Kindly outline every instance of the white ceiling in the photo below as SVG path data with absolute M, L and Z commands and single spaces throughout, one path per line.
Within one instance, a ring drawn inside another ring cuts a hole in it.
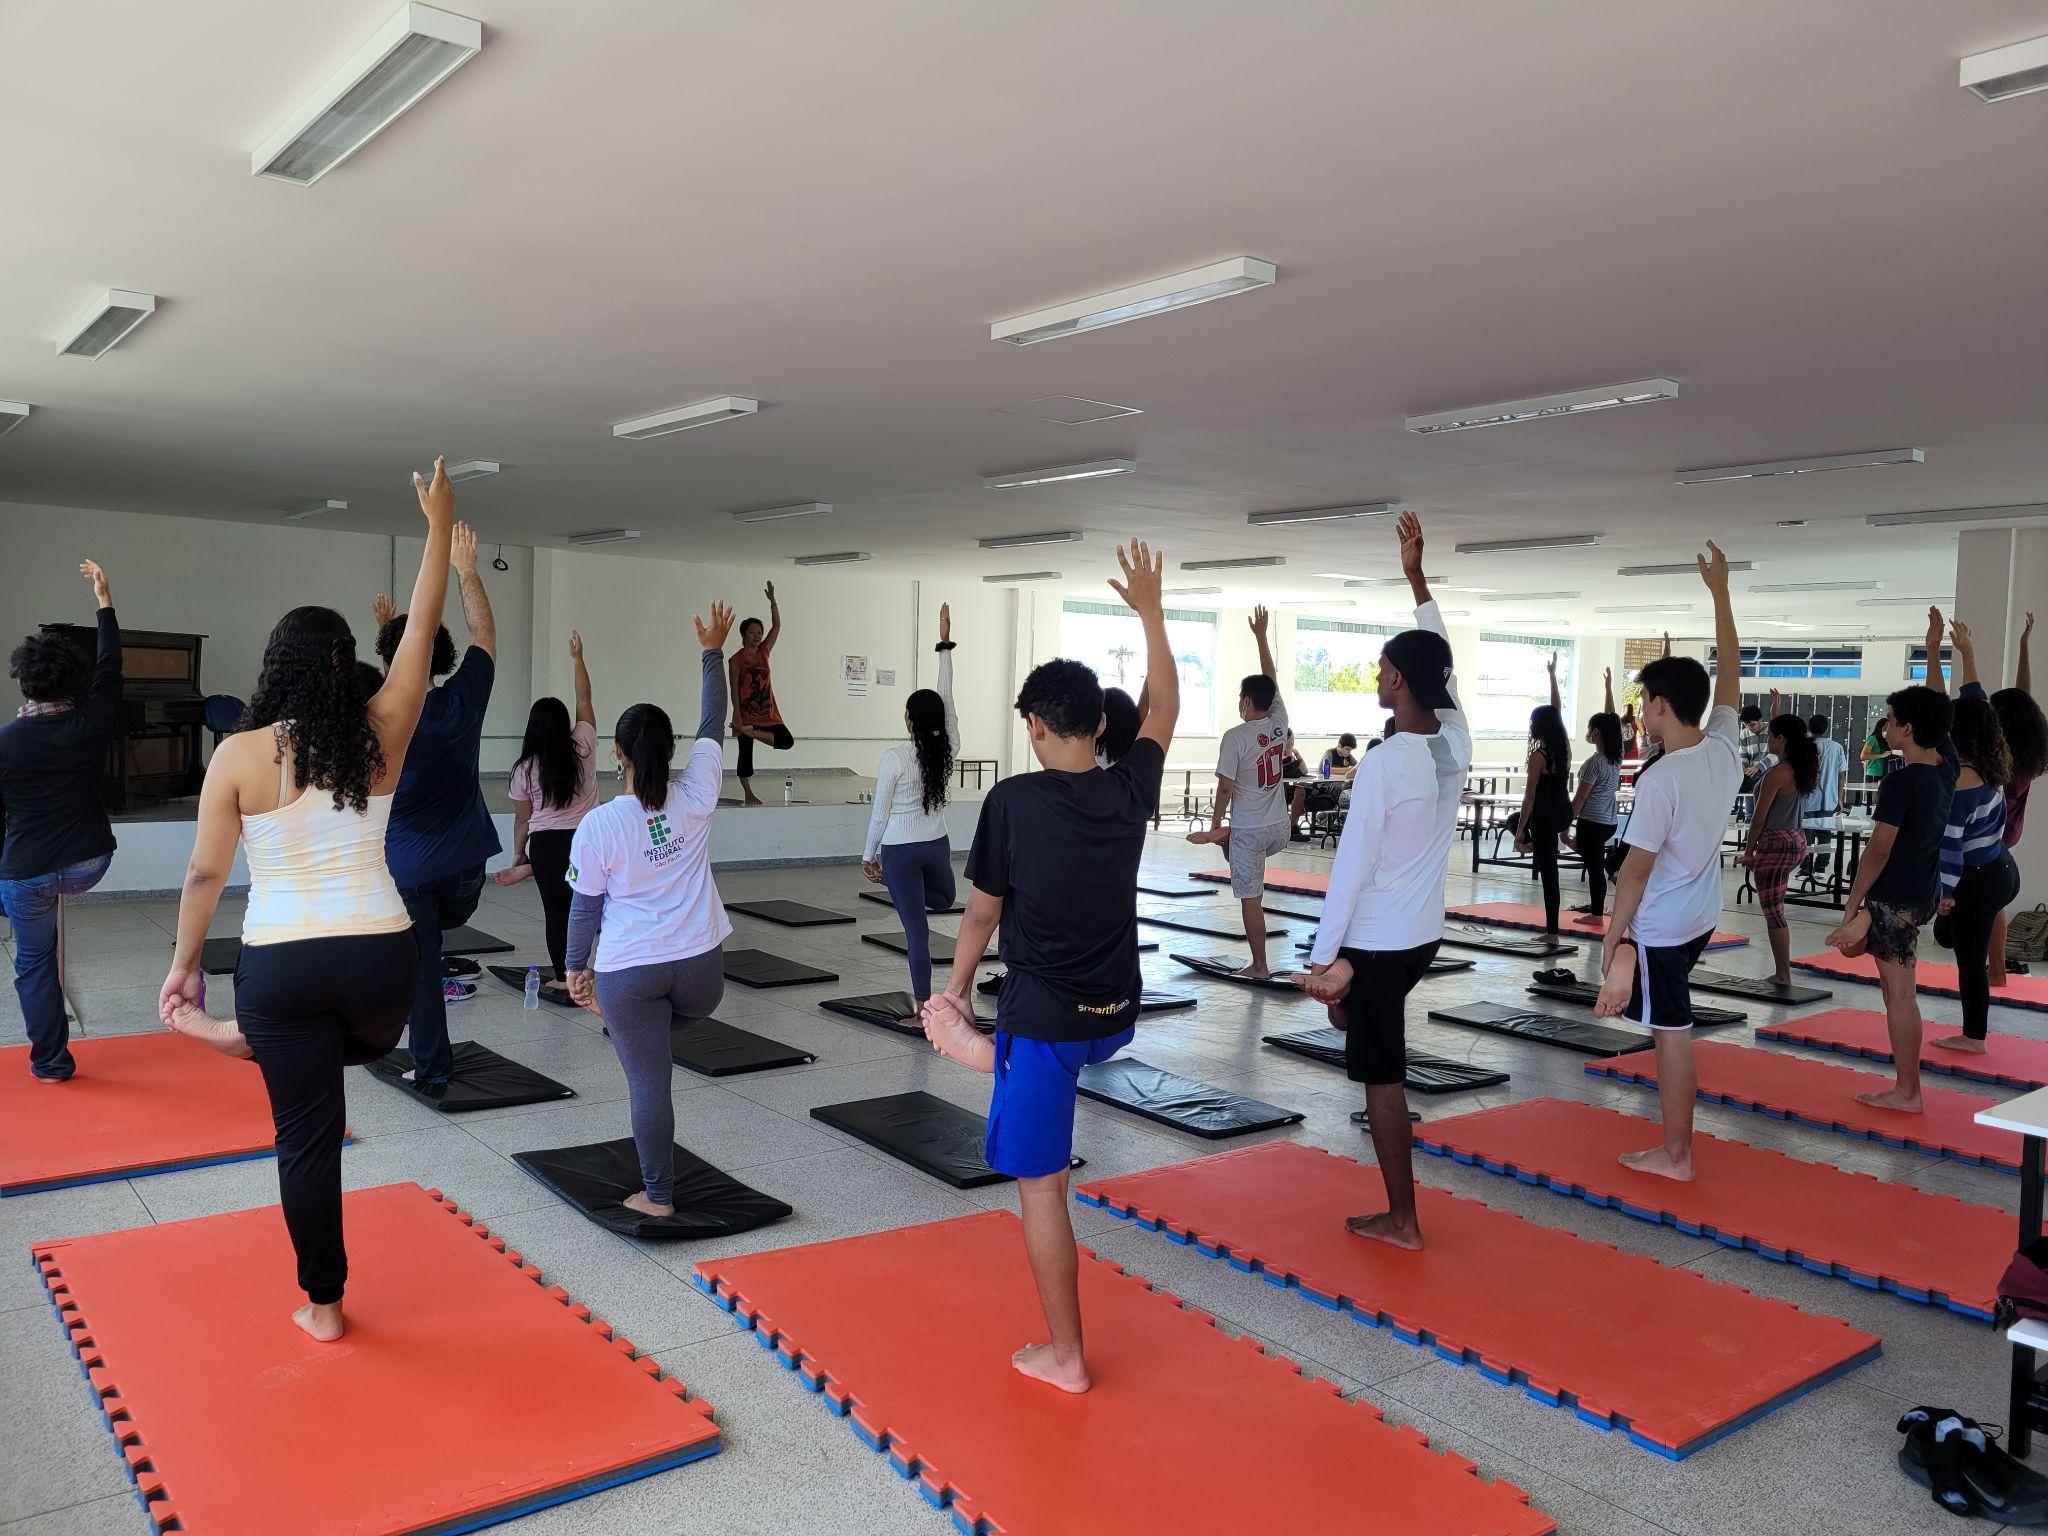
M 1226 582 L 1233 596 L 1330 593 L 1314 572 L 1392 573 L 1390 532 L 1373 523 L 1250 530 L 1247 511 L 1395 499 L 1428 518 L 1443 578 L 1516 591 L 1582 590 L 1579 603 L 1458 604 L 1491 623 L 1553 618 L 1639 633 L 1698 620 L 1589 615 L 1592 605 L 1694 599 L 1693 578 L 1616 580 L 1617 565 L 1686 558 L 1705 532 L 1762 566 L 1751 581 L 1870 578 L 1907 597 L 1952 591 L 1954 531 L 1867 530 L 1868 512 L 2048 501 L 2048 93 L 1986 106 L 1954 84 L 1959 55 L 2048 32 L 2045 0 L 1728 0 L 1689 6 L 1412 0 L 1247 7 L 1204 0 L 735 4 L 453 0 L 486 23 L 485 50 L 358 157 L 309 190 L 252 178 L 247 153 L 392 10 L 391 0 L 109 1 L 0 8 L 6 279 L 0 286 L 0 393 L 38 411 L 0 444 L 0 499 L 266 521 L 316 497 L 355 504 L 323 525 L 404 532 L 416 522 L 405 474 L 437 451 L 515 466 L 462 495 L 486 538 L 547 545 L 583 528 L 639 526 L 645 552 L 772 566 L 801 551 L 872 550 L 875 569 L 980 574 L 1052 567 L 1097 592 L 1117 533 L 1145 534 L 1178 559 L 1283 552 L 1285 569 Z M 990 321 L 1239 253 L 1277 263 L 1278 287 L 1178 314 L 1020 350 L 987 340 Z M 1679 401 L 1481 432 L 1411 437 L 1403 415 L 1662 374 L 1682 382 Z M 1673 468 L 1918 445 L 1925 466 L 1679 489 Z M 99 362 L 54 356 L 65 323 L 108 285 L 157 293 L 161 310 Z M 646 442 L 613 441 L 608 423 L 727 392 L 759 397 L 759 416 Z M 984 492 L 981 474 L 1117 455 L 1138 459 L 1136 476 L 1061 488 Z M 1452 541 L 1594 529 L 1604 549 L 1456 559 Z M 1003 409 L 1056 392 L 1140 406 L 1145 414 L 1072 428 Z M 1743 600 L 1745 613 L 1872 621 L 1853 593 Z M 980 552 L 976 537 L 1065 526 L 1088 530 L 1080 547 Z M 740 527 L 727 512 L 812 499 L 836 504 L 830 519 Z M 1916 629 L 1912 608 L 1875 609 L 1879 633 Z

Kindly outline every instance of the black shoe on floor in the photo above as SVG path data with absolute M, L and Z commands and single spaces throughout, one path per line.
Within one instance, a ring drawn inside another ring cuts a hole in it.
M 1979 1515 L 2007 1525 L 2034 1526 L 2048 1523 L 2048 1480 L 2008 1454 L 1998 1443 L 1999 1429 L 1981 1425 L 1950 1409 L 1923 1406 L 1910 1410 L 1897 1424 L 1906 1438 L 1899 1452 L 1900 1467 L 1917 1483 L 1928 1488 L 1936 1504 L 1959 1516 Z

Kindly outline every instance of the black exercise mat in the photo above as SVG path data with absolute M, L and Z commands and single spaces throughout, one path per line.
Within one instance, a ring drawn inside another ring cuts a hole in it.
M 1554 1045 L 1592 1057 L 1603 1058 L 1644 1050 L 1653 1043 L 1647 1031 L 1635 1028 L 1622 1028 L 1605 1022 L 1573 1019 L 1484 1002 L 1430 1010 L 1427 1017 L 1436 1022 L 1453 1024 L 1545 1044 Z
M 1519 956 L 1531 959 L 1548 959 L 1577 953 L 1577 946 L 1561 941 L 1466 923 L 1446 922 L 1441 943 L 1454 947 Z
M 859 899 L 894 908 L 892 898 L 884 891 L 876 890 L 867 890 L 859 893 Z M 964 913 L 966 907 L 961 902 L 956 901 L 948 907 L 930 910 L 929 915 L 935 916 L 950 915 L 958 915 Z
M 444 955 L 469 955 L 509 953 L 516 947 L 511 943 L 466 925 L 442 931 L 442 951 Z
M 807 1064 L 816 1061 L 815 1055 L 711 1018 L 671 1026 L 671 1052 L 674 1063 L 702 1076 L 718 1077 Z
M 797 928 L 852 924 L 856 917 L 788 900 L 770 899 L 746 902 L 729 901 L 724 904 L 729 912 L 737 912 L 783 926 Z
M 723 973 L 726 978 L 759 989 L 838 981 L 837 973 L 818 969 L 759 950 L 728 948 L 722 952 Z
M 910 1092 L 811 1108 L 810 1115 L 907 1164 L 961 1190 L 1009 1181 L 1007 1176 L 993 1171 L 982 1156 L 987 1124 L 984 1117 L 925 1091 Z
M 1148 990 L 1142 992 L 1139 1007 L 1141 1014 L 1189 1009 L 1197 1006 L 1198 1000 L 1193 995 Z M 983 978 L 975 988 L 980 995 L 993 997 L 999 995 L 1004 973 L 996 972 Z
M 1082 1067 L 1078 1077 L 1078 1091 L 1083 1097 L 1130 1111 L 1146 1119 L 1208 1139 L 1219 1139 L 1301 1122 L 1305 1114 L 1284 1109 L 1154 1067 L 1136 1058 L 1120 1057 Z
M 1205 923 L 1177 915 L 1164 916 L 1139 913 L 1137 919 L 1140 924 L 1185 933 L 1241 942 L 1247 939 L 1241 923 L 1233 927 L 1221 920 Z M 1290 930 L 1283 926 L 1268 926 L 1266 936 L 1269 941 L 1286 937 Z
M 414 1067 L 410 1050 L 397 1049 L 367 1067 L 371 1074 L 446 1114 L 552 1102 L 576 1096 L 573 1090 L 474 1041 L 457 1041 L 452 1043 L 453 1072 L 443 1094 L 427 1093 L 401 1075 Z
M 1431 960 L 1423 978 L 1427 979 L 1472 970 L 1477 962 L 1461 957 L 1446 957 L 1439 955 Z M 1303 940 L 1294 946 L 1297 953 L 1304 956 L 1308 955 L 1313 948 L 1313 940 Z
M 1529 994 L 1591 1007 L 1598 1001 L 1599 988 L 1591 983 L 1575 977 L 1568 982 L 1536 981 L 1528 987 Z M 1711 1028 L 1746 1023 L 1747 1015 L 1738 1011 L 1713 1007 L 1694 1003 L 1693 1008 L 1693 1022 L 1696 1027 Z
M 1370 1130 L 1370 1116 L 1367 1110 L 1357 1110 L 1350 1113 L 1350 1122 L 1367 1130 Z M 1410 1123 L 1417 1123 L 1421 1121 L 1422 1117 L 1419 1112 L 1411 1110 L 1407 1113 Z
M 1697 967 L 1690 973 L 1689 984 L 1692 989 L 1720 995 L 1740 997 L 1787 1006 L 1800 1006 L 1832 999 L 1831 990 L 1798 984 L 1780 988 L 1767 978 L 1757 978 Z
M 1219 888 L 1214 886 L 1201 886 L 1183 887 L 1149 884 L 1141 881 L 1135 888 L 1140 894 L 1179 899 L 1210 897 L 1218 893 Z
M 899 955 L 908 955 L 907 938 L 900 929 L 892 932 L 861 935 L 862 942 L 880 947 Z M 934 929 L 930 932 L 929 948 L 932 955 L 949 961 L 956 949 L 958 936 Z M 995 949 L 988 949 L 981 957 L 982 961 L 992 960 L 997 957 Z
M 1291 971 L 1277 971 L 1265 978 L 1250 978 L 1236 971 L 1237 961 L 1217 956 L 1194 956 L 1172 953 L 1170 958 L 1201 975 L 1263 990 L 1290 993 L 1305 997 L 1293 980 L 1296 973 Z
M 791 1206 L 740 1183 L 677 1144 L 674 1148 L 673 1215 L 652 1217 L 624 1206 L 624 1198 L 644 1188 L 634 1140 L 628 1137 L 608 1142 L 511 1154 L 514 1162 L 595 1223 L 622 1236 L 651 1240 L 667 1240 L 722 1237 L 743 1233 L 792 1216 Z
M 822 1000 L 818 1005 L 825 1011 L 923 1040 L 925 1036 L 921 1026 L 903 1022 L 917 1017 L 920 1006 L 907 990 L 860 996 Z M 978 1018 L 975 1023 L 985 1032 L 993 1032 L 993 1021 Z
M 490 965 L 482 968 L 496 980 L 523 997 L 527 972 L 527 968 L 512 966 Z M 550 997 L 547 987 L 552 978 L 552 965 L 538 968 L 541 972 L 543 984 L 539 999 L 544 1005 L 563 1009 L 580 1011 L 580 1006 L 566 996 L 558 998 Z
M 1504 1085 L 1511 1080 L 1507 1073 L 1441 1058 L 1409 1048 L 1406 1053 L 1406 1088 L 1431 1095 Z M 1319 1029 L 1261 1037 L 1264 1042 L 1280 1049 L 1340 1068 L 1346 1064 L 1343 1032 L 1327 1027 Z
M 202 944 L 201 967 L 206 975 L 232 975 L 237 966 L 241 941 L 238 936 L 209 937 Z

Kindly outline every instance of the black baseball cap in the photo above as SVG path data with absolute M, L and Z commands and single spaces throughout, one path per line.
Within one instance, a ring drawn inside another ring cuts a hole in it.
M 1383 654 L 1399 673 L 1411 694 L 1424 708 L 1441 709 L 1455 707 L 1447 684 L 1452 672 L 1452 655 L 1448 640 L 1432 631 L 1411 628 L 1388 639 L 1383 648 Z

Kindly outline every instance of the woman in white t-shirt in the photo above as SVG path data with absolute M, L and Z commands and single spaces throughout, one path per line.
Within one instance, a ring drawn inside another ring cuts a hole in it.
M 732 930 L 711 876 L 707 841 L 722 779 L 722 745 L 727 696 L 724 645 L 734 618 L 729 606 L 713 603 L 711 622 L 695 621 L 702 651 L 700 721 L 682 772 L 674 772 L 676 741 L 668 715 L 654 704 L 638 703 L 623 712 L 615 730 L 613 749 L 626 792 L 586 815 L 574 833 L 567 876 L 574 894 L 567 938 L 568 985 L 576 1003 L 602 1016 L 628 1081 L 631 1121 L 644 1187 L 622 1203 L 645 1216 L 673 1215 L 672 1028 L 711 1016 L 723 994 L 722 943 Z
M 951 847 L 944 820 L 952 771 L 959 744 L 959 727 L 952 694 L 952 650 L 949 605 L 941 605 L 937 689 L 917 689 L 906 702 L 905 723 L 910 738 L 887 749 L 878 767 L 874 802 L 861 867 L 868 880 L 885 885 L 904 929 L 912 995 L 917 1006 L 905 1018 L 914 1020 L 932 992 L 928 914 L 950 910 L 957 894 Z
M 508 791 L 514 810 L 513 865 L 494 876 L 498 884 L 512 886 L 530 877 L 535 880 L 543 905 L 547 948 L 556 979 L 542 988 L 551 1001 L 567 1003 L 565 951 L 571 897 L 567 877 L 572 834 L 596 802 L 596 731 L 593 698 L 580 633 L 572 629 L 568 642 L 575 675 L 576 707 L 573 725 L 564 702 L 551 696 L 536 700 L 530 710 L 519 757 L 510 775 Z

